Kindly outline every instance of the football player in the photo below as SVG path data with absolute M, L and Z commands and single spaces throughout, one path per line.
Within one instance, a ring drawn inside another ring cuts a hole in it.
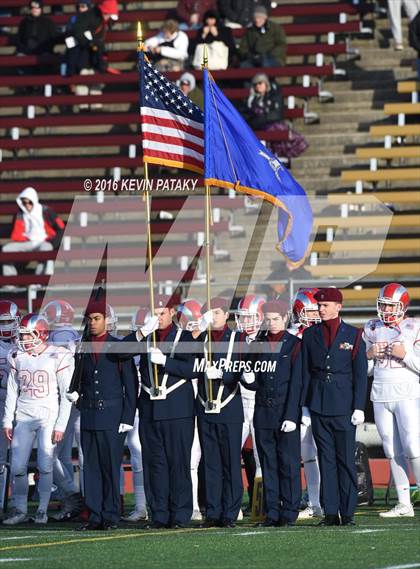
M 3 430 L 7 440 L 11 442 L 12 454 L 11 473 L 14 478 L 14 500 L 15 512 L 2 522 L 7 525 L 13 525 L 27 521 L 28 478 L 27 474 L 28 464 L 33 444 L 37 439 L 37 465 L 40 475 L 38 488 L 40 500 L 34 523 L 44 524 L 48 522 L 47 510 L 51 492 L 53 473 L 53 457 L 55 445 L 62 440 L 70 414 L 71 405 L 64 396 L 70 384 L 74 366 L 73 354 L 65 348 L 48 345 L 48 321 L 43 317 L 29 312 L 21 321 L 19 327 L 18 349 L 9 353 L 8 362 L 10 366 L 3 424 Z
M 266 301 L 263 296 L 249 294 L 240 299 L 234 313 L 237 331 L 241 333 L 240 338 L 240 342 L 244 342 L 248 345 L 255 340 L 264 319 L 262 307 Z M 253 422 L 255 403 L 255 396 L 256 392 L 246 389 L 241 383 L 240 387 L 244 413 L 244 420 L 242 434 L 242 449 L 249 435 L 251 434 L 254 459 L 256 469 L 255 474 L 255 478 L 261 478 L 262 472 L 255 441 L 255 432 Z M 252 494 L 249 501 L 252 502 Z
M 8 355 L 11 350 L 16 347 L 20 315 L 17 305 L 13 302 L 8 300 L 2 300 L 0 303 L 0 419 L 3 420 L 5 403 L 7 390 L 7 383 L 10 367 L 8 361 Z M 0 437 L 0 519 L 4 518 L 4 510 L 3 506 L 6 489 L 6 472 L 7 454 L 9 443 L 5 437 Z
M 389 283 L 381 289 L 377 298 L 377 308 L 378 318 L 367 322 L 364 329 L 364 337 L 366 344 L 368 359 L 374 360 L 374 376 L 371 393 L 374 408 L 375 422 L 383 443 L 385 455 L 390 459 L 390 466 L 398 497 L 398 503 L 390 510 L 379 514 L 383 518 L 414 517 L 414 511 L 411 503 L 409 479 L 406 470 L 406 457 L 408 458 L 418 487 L 420 486 L 420 415 L 419 411 L 420 395 L 418 375 L 420 371 L 420 319 L 405 317 L 410 300 L 406 288 L 398 283 Z
M 312 431 L 310 414 L 307 408 L 303 407 L 302 411 L 301 428 L 301 452 L 305 476 L 308 495 L 308 504 L 306 508 L 299 513 L 298 519 L 309 519 L 322 517 L 322 509 L 320 503 L 320 474 L 318 461 L 317 450 Z M 318 304 L 313 295 L 319 290 L 316 288 L 298 289 L 294 299 L 291 314 L 291 325 L 288 332 L 300 338 L 306 328 L 321 322 L 318 310 Z
M 52 517 L 58 521 L 70 518 L 79 513 L 80 507 L 80 496 L 75 484 L 72 457 L 73 442 L 75 438 L 78 450 L 80 492 L 83 492 L 83 457 L 80 439 L 80 411 L 73 404 L 63 440 L 57 446 L 54 454 L 53 481 L 57 485 L 61 500 L 60 511 Z M 41 313 L 46 319 L 49 325 L 48 343 L 57 346 L 61 346 L 75 352 L 76 345 L 80 338 L 79 334 L 73 327 L 75 312 L 71 304 L 64 300 L 52 300 L 46 304 Z

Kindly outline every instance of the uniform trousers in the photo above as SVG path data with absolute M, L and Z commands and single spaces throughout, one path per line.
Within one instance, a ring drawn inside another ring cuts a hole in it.
M 318 456 L 321 478 L 321 504 L 326 515 L 336 515 L 340 512 L 341 516 L 352 517 L 357 504 L 358 489 L 357 484 L 357 474 L 355 460 L 355 435 L 356 427 L 351 424 L 351 415 L 331 416 L 321 415 L 311 411 L 312 429 L 318 451 Z

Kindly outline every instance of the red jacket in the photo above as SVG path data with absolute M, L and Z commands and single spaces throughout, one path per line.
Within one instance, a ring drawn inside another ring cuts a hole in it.
M 50 207 L 42 205 L 43 211 L 44 226 L 47 237 L 47 241 L 49 241 L 56 247 L 58 246 L 57 239 L 60 239 L 65 227 L 64 223 Z M 22 242 L 28 241 L 27 237 L 24 235 L 25 231 L 25 227 L 23 217 L 23 213 L 19 211 L 16 215 L 13 222 L 13 226 L 10 240 Z

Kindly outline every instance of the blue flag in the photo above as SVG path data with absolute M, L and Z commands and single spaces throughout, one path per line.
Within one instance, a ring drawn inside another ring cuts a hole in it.
M 204 89 L 205 111 L 204 115 L 205 131 L 205 171 L 204 176 L 206 184 L 229 188 L 266 199 L 278 207 L 278 221 L 279 249 L 288 260 L 296 266 L 303 263 L 308 249 L 312 226 L 312 211 L 306 193 L 276 156 L 271 153 L 258 139 L 239 113 L 219 89 L 206 68 L 204 72 Z

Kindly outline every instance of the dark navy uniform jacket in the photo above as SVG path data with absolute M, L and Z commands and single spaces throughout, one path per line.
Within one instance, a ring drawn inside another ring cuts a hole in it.
M 173 323 L 171 329 L 162 343 L 157 342 L 157 346 L 167 357 L 165 367 L 157 365 L 159 385 L 162 385 L 164 374 L 168 374 L 166 383 L 167 389 L 183 380 L 187 380 L 167 395 L 166 399 L 160 400 L 150 400 L 149 394 L 143 386 L 149 389 L 154 383 L 154 366 L 150 361 L 150 357 L 146 353 L 147 346 L 153 347 L 151 335 L 147 338 L 142 339 L 139 343 L 139 349 L 141 353 L 139 369 L 142 387 L 138 402 L 139 414 L 142 420 L 160 420 L 186 418 L 195 416 L 194 393 L 191 381 L 196 375 L 193 371 L 193 365 L 194 355 L 175 350 L 172 359 L 170 356 L 171 350 L 179 328 Z M 186 331 L 182 331 L 178 343 L 194 343 L 191 334 Z M 123 338 L 125 342 L 137 342 L 135 332 Z
M 138 386 L 138 379 L 133 360 L 118 361 L 117 356 L 111 353 L 112 343 L 121 341 L 108 334 L 104 342 L 97 363 L 93 353 L 84 353 L 83 358 L 83 371 L 81 383 L 80 407 L 81 415 L 81 430 L 118 430 L 119 423 L 124 423 L 130 425 L 134 424 Z
M 255 407 L 253 420 L 255 428 L 270 429 L 276 429 L 281 427 L 283 421 L 288 420 L 298 424 L 300 422 L 302 386 L 302 373 L 301 340 L 285 331 L 282 337 L 271 351 L 270 343 L 266 334 L 256 339 L 251 345 L 252 359 L 254 370 L 258 370 L 257 363 L 261 366 L 262 362 L 275 362 L 275 369 L 271 371 L 255 371 L 255 383 L 247 384 L 243 383 L 244 387 L 256 391 Z
M 218 368 L 223 370 L 223 376 L 222 380 L 213 380 L 213 400 L 215 400 L 220 386 L 223 385 L 223 388 L 221 400 L 222 404 L 231 394 L 236 393 L 226 406 L 222 407 L 220 413 L 206 413 L 200 399 L 206 401 L 205 378 L 204 373 L 198 374 L 198 396 L 196 402 L 197 416 L 203 418 L 209 422 L 216 423 L 243 423 L 244 417 L 240 388 L 238 383 L 242 372 L 235 371 L 235 365 L 239 364 L 240 354 L 239 342 L 240 334 L 236 332 L 231 360 L 231 367 L 226 369 L 222 364 L 221 360 L 226 358 L 229 342 L 234 331 L 227 327 L 219 342 L 211 341 L 212 355 L 212 360 Z M 201 342 L 201 347 L 207 346 L 206 337 L 205 333 L 200 336 Z M 201 352 L 201 357 L 205 358 L 204 352 Z M 219 345 L 223 342 L 223 348 Z
M 358 329 L 341 321 L 337 334 L 330 348 L 325 343 L 321 324 L 314 325 L 306 329 L 303 334 L 302 353 L 302 362 L 304 387 L 302 403 L 311 410 L 319 414 L 328 416 L 349 415 L 356 409 L 364 410 L 367 392 L 367 368 L 366 347 Z

